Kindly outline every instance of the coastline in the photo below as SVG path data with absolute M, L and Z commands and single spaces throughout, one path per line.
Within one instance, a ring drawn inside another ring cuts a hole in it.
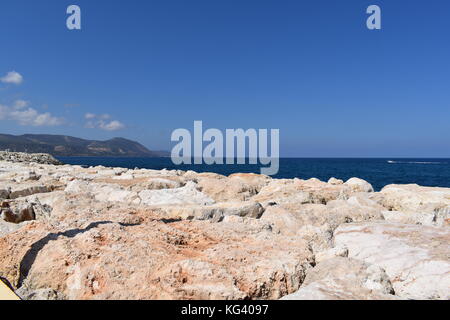
M 450 273 L 449 249 L 450 235 L 450 189 L 412 185 L 388 185 L 377 193 L 367 181 L 354 177 L 345 182 L 334 178 L 326 182 L 315 179 L 276 179 L 257 174 L 239 173 L 225 176 L 214 173 L 197 173 L 192 171 L 110 168 L 101 166 L 85 168 L 79 166 L 0 161 L 2 212 L 0 222 L 0 276 L 8 279 L 22 298 L 27 299 L 391 299 L 449 299 Z

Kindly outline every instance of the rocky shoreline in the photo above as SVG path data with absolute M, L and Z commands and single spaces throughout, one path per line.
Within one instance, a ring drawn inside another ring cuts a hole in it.
M 0 276 L 9 280 L 23 299 L 450 299 L 450 189 L 425 187 L 414 185 L 390 185 L 377 192 L 364 180 L 353 178 L 345 182 L 334 178 L 324 182 L 314 179 L 277 179 L 255 174 L 234 174 L 227 177 L 212 173 L 157 170 L 55 165 L 49 156 L 10 158 L 0 153 L 0 197 L 1 203 L 0 236 Z
M 29 163 L 49 164 L 56 165 L 60 165 L 62 164 L 59 160 L 55 159 L 52 155 L 44 153 L 32 153 L 16 152 L 4 151 L 0 151 L 0 161 L 18 162 Z

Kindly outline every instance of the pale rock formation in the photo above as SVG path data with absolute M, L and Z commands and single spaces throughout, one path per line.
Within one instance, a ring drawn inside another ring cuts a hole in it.
M 7 278 L 24 299 L 277 299 L 282 297 L 304 299 L 449 299 L 449 189 L 412 186 L 387 186 L 380 192 L 373 192 L 369 183 L 355 178 L 343 183 L 335 178 L 323 183 L 317 179 L 277 179 L 255 174 L 235 174 L 228 177 L 213 173 L 197 173 L 192 171 L 113 168 L 63 165 L 57 166 L 32 162 L 0 161 L 0 199 L 3 203 L 0 224 L 0 276 Z
M 8 278 L 15 287 L 23 287 L 26 292 L 44 289 L 50 289 L 69 299 L 237 299 L 248 298 L 275 299 L 297 291 L 313 261 L 313 255 L 305 242 L 274 234 L 262 223 L 235 223 L 228 220 L 218 224 L 198 221 L 166 223 L 144 217 L 145 221 L 127 224 L 108 221 L 93 222 L 78 228 L 62 230 L 51 230 L 41 223 L 34 222 L 0 240 L 0 274 Z
M 184 187 L 172 189 L 158 190 L 146 190 L 139 192 L 139 198 L 141 199 L 141 203 L 145 205 L 166 205 L 189 204 L 210 205 L 216 202 L 205 194 L 197 190 L 197 185 L 192 181 L 187 183 Z
M 340 257 L 325 260 L 309 272 L 301 288 L 296 292 L 290 295 L 283 297 L 282 300 L 363 300 L 381 299 L 384 300 L 395 299 L 395 296 L 391 295 L 394 291 L 391 283 L 384 270 L 376 266 L 367 264 L 354 259 L 348 259 Z
M 384 209 L 383 207 L 363 194 L 357 194 L 352 196 L 347 200 L 335 200 L 328 202 L 327 207 L 331 213 L 341 217 L 341 221 L 336 223 L 340 225 L 342 220 L 348 223 L 353 222 L 371 220 L 383 220 L 382 212 Z
M 450 216 L 450 210 L 446 211 L 442 210 L 437 212 L 425 212 L 423 213 L 419 212 L 387 211 L 383 211 L 382 214 L 385 220 L 395 222 L 407 224 L 415 224 L 429 226 L 435 226 L 440 227 L 449 226 Z
M 266 176 L 253 174 L 236 174 L 232 175 L 228 178 L 220 175 L 208 173 L 209 174 L 198 174 L 196 178 L 194 178 L 197 182 L 200 190 L 211 198 L 218 202 L 229 201 L 246 201 L 259 192 L 263 186 L 270 182 L 270 178 Z M 190 173 L 186 176 L 192 176 L 192 173 Z
M 329 201 L 327 205 L 319 204 L 304 204 L 298 205 L 298 203 L 277 205 L 267 207 L 262 217 L 263 220 L 271 223 L 274 229 L 283 234 L 299 236 L 310 241 L 314 251 L 322 251 L 331 247 L 334 230 L 341 224 L 354 222 L 378 220 L 384 219 L 382 213 L 383 208 L 375 202 L 358 194 L 348 200 L 335 200 Z
M 32 199 L 23 198 L 19 199 L 4 201 L 1 203 L 0 214 L 1 218 L 5 221 L 11 223 L 18 224 L 27 221 L 35 220 L 38 216 L 41 217 L 45 215 L 48 215 L 51 210 L 49 206 L 41 204 L 38 198 Z
M 333 177 L 329 179 L 327 183 L 333 185 L 340 185 L 344 183 L 344 181 L 340 179 L 337 179 Z
M 9 208 L 2 208 L 1 215 L 1 217 L 4 221 L 17 224 L 22 222 L 27 221 L 35 220 L 35 214 L 32 205 L 26 205 L 28 206 L 23 206 L 19 208 L 14 213 L 13 209 Z
M 155 179 L 150 179 L 146 185 L 145 184 L 145 188 L 151 190 L 172 189 L 179 188 L 185 185 L 185 183 L 179 181 L 166 179 L 160 178 L 153 178 Z
M 320 263 L 326 260 L 332 259 L 336 257 L 348 257 L 348 248 L 344 246 L 339 246 L 341 247 L 335 247 L 315 254 L 315 261 L 316 263 Z
M 382 205 L 392 211 L 419 212 L 423 213 L 442 212 L 450 213 L 450 188 L 444 188 L 424 187 L 412 184 L 410 185 L 389 185 L 383 188 L 380 193 L 382 196 Z
M 308 180 L 294 179 L 272 179 L 270 183 L 265 186 L 261 190 L 253 199 L 264 204 L 273 202 L 277 203 L 282 202 L 293 202 L 326 204 L 330 201 L 335 200 L 345 200 L 355 193 L 368 192 L 362 190 L 374 190 L 368 183 L 363 180 L 354 178 L 349 180 L 351 183 L 339 184 L 330 184 L 313 178 Z
M 114 177 L 111 179 L 118 180 L 132 180 L 134 179 L 134 175 L 130 173 L 126 173 L 128 174 L 121 174 Z
M 384 222 L 374 222 L 372 223 L 365 223 L 341 225 L 336 231 L 334 241 L 336 245 L 347 246 L 349 253 L 349 257 L 361 260 L 368 263 L 373 264 L 385 269 L 392 282 L 396 294 L 401 297 L 411 299 L 450 299 L 450 263 L 449 259 L 450 253 L 450 230 L 446 228 L 440 228 Z
M 89 184 L 87 181 L 79 180 L 74 180 L 70 182 L 69 182 L 66 187 L 64 191 L 68 193 L 71 193 L 76 194 L 90 192 L 90 189 Z
M 216 222 L 220 221 L 227 216 L 234 216 L 254 218 L 258 218 L 264 213 L 264 208 L 257 202 L 248 201 L 246 202 L 226 202 L 209 205 L 198 205 L 186 204 L 181 206 L 177 205 L 167 205 L 152 209 L 156 212 L 160 213 L 165 219 L 202 220 L 210 220 Z
M 46 185 L 39 183 L 29 183 L 25 184 L 21 184 L 17 186 L 11 186 L 10 192 L 9 195 L 9 199 L 14 199 L 31 195 L 39 193 L 43 193 L 50 192 L 57 188 L 54 187 L 56 186 L 50 185 Z
M 21 228 L 23 225 L 12 223 L 7 222 L 2 219 L 0 219 L 0 238 Z
M 0 151 L 0 161 L 8 161 L 16 163 L 21 162 L 28 163 L 33 162 L 43 164 L 59 165 L 62 163 L 57 160 L 52 156 L 48 154 L 41 153 L 37 153 L 33 154 L 20 152 Z
M 97 201 L 102 201 L 134 203 L 139 203 L 140 201 L 136 192 L 125 190 L 118 184 L 107 184 L 88 182 L 80 180 L 74 180 L 69 183 L 65 189 L 65 193 L 76 194 L 85 193 L 93 195 Z
M 269 224 L 275 233 L 279 233 L 291 237 L 304 239 L 309 242 L 314 251 L 322 251 L 331 247 L 332 243 L 333 227 L 331 227 L 326 214 L 327 210 L 325 205 L 317 204 L 310 204 L 304 205 L 297 211 L 289 211 L 280 206 L 270 206 L 266 208 L 261 218 L 261 220 Z
M 64 300 L 65 298 L 62 294 L 52 289 L 45 289 L 30 290 L 23 286 L 24 287 L 22 287 L 16 291 L 16 294 L 22 298 L 24 300 L 36 300 L 40 301 L 45 300 Z
M 356 178 L 351 178 L 344 183 L 344 184 L 350 187 L 353 192 L 373 192 L 374 190 L 371 184 L 366 181 L 362 179 Z
M 300 205 L 307 203 L 314 203 L 315 199 L 314 199 L 312 194 L 308 192 L 303 192 L 299 183 L 300 180 L 275 179 L 261 189 L 259 193 L 252 198 L 252 200 L 260 202 L 265 206 L 276 204 L 291 203 L 295 203 Z

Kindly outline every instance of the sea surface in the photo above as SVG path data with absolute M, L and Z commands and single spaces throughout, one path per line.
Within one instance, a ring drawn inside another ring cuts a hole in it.
M 365 158 L 354 159 L 310 158 L 281 158 L 279 172 L 273 178 L 295 178 L 308 179 L 314 177 L 326 182 L 331 177 L 345 180 L 354 177 L 361 178 L 371 183 L 378 192 L 387 184 L 418 184 L 424 186 L 431 186 L 450 187 L 450 159 L 387 159 L 375 158 L 371 159 Z M 67 164 L 90 166 L 123 167 L 130 168 L 165 169 L 193 170 L 197 172 L 213 172 L 225 175 L 240 172 L 249 172 L 260 173 L 260 165 L 174 165 L 170 158 L 132 158 L 90 157 L 58 157 L 58 159 Z

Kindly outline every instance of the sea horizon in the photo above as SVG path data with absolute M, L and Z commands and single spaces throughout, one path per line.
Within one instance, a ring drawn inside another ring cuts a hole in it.
M 272 178 L 287 179 L 299 178 L 304 179 L 316 178 L 322 181 L 327 181 L 332 177 L 346 181 L 354 176 L 365 180 L 372 184 L 375 190 L 379 191 L 385 186 L 391 184 L 415 184 L 432 187 L 450 187 L 450 158 L 337 158 L 300 158 L 281 157 L 280 162 L 280 171 Z M 227 176 L 236 173 L 260 173 L 260 164 L 254 164 L 231 164 L 215 164 L 211 165 L 201 164 L 190 164 L 174 165 L 170 157 L 55 157 L 66 164 L 88 166 L 121 167 L 131 169 L 138 168 L 160 170 L 164 169 L 203 172 L 211 172 Z

